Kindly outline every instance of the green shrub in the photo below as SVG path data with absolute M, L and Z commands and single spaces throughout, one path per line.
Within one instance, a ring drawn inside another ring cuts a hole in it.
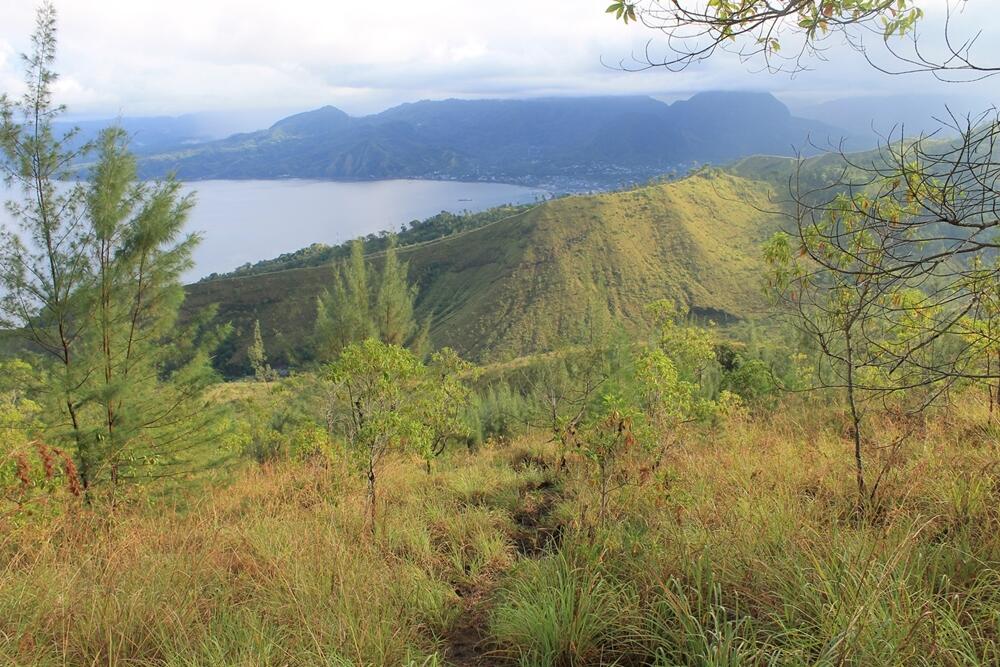
M 622 654 L 627 633 L 622 631 L 623 624 L 630 621 L 635 601 L 625 588 L 609 580 L 601 573 L 599 562 L 600 552 L 588 549 L 577 549 L 523 562 L 517 567 L 492 614 L 490 627 L 493 638 L 501 651 L 521 665 L 536 667 L 583 664 L 612 664 L 615 656 Z

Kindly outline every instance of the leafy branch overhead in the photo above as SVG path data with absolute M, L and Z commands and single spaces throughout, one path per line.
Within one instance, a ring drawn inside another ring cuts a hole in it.
M 819 41 L 829 33 L 855 30 L 850 39 L 853 45 L 860 46 L 860 35 L 867 32 L 877 35 L 884 41 L 911 34 L 925 13 L 913 0 L 647 0 L 641 2 L 614 2 L 606 11 L 625 23 L 640 21 L 647 27 L 659 30 L 667 36 L 667 48 L 673 53 L 661 62 L 649 60 L 649 65 L 683 66 L 711 56 L 719 46 L 734 45 L 741 57 L 746 58 L 762 55 L 768 62 L 781 51 L 786 35 L 801 41 L 793 58 L 797 70 L 799 56 L 817 51 Z
M 623 1 L 618 1 L 613 3 L 607 8 L 606 13 L 616 13 L 616 19 L 622 20 L 626 24 L 630 21 L 636 21 L 636 4 Z

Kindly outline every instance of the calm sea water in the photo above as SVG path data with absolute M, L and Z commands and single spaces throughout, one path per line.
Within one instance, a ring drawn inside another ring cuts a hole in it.
M 221 181 L 186 183 L 185 190 L 196 192 L 197 204 L 190 217 L 188 229 L 202 233 L 203 241 L 194 254 L 196 266 L 185 278 L 192 281 L 214 272 L 227 272 L 245 263 L 274 257 L 316 243 L 336 244 L 360 236 L 387 230 L 398 230 L 402 224 L 442 212 L 479 211 L 502 204 L 531 202 L 547 194 L 541 190 L 503 184 L 408 180 L 394 180 L 358 183 L 299 180 Z M 6 210 L 1 210 L 0 222 L 7 224 L 11 221 Z M 0 200 L 10 199 L 9 194 L 0 185 Z

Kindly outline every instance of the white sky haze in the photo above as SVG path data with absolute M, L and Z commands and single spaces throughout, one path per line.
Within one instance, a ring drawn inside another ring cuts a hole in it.
M 331 103 L 353 114 L 371 113 L 401 102 L 452 97 L 516 97 L 639 93 L 671 98 L 709 89 L 770 90 L 786 100 L 821 100 L 852 95 L 914 91 L 994 97 L 999 81 L 948 87 L 925 77 L 886 77 L 872 71 L 857 54 L 836 52 L 837 57 L 795 77 L 757 72 L 733 57 L 719 57 L 678 74 L 660 70 L 631 74 L 604 65 L 627 57 L 659 34 L 636 26 L 625 26 L 603 13 L 609 0 L 383 0 L 377 3 L 340 0 L 169 0 L 55 0 L 59 16 L 59 96 L 75 116 L 168 115 L 202 111 L 304 110 Z M 0 0 L 0 91 L 17 92 L 21 78 L 17 54 L 27 48 L 36 6 L 32 0 Z M 982 58 L 1000 62 L 1000 25 L 988 6 L 996 0 L 969 0 L 962 22 L 983 27 Z M 933 21 L 945 0 L 925 0 Z

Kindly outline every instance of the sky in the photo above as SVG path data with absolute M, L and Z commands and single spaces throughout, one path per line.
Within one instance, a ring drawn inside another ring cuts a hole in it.
M 349 0 L 55 0 L 59 16 L 58 100 L 68 105 L 74 117 L 169 115 L 207 111 L 279 117 L 286 113 L 331 104 L 357 115 L 379 111 L 395 104 L 423 99 L 613 94 L 648 94 L 668 100 L 687 97 L 701 90 L 768 90 L 793 105 L 856 95 L 914 92 L 996 99 L 1000 78 L 956 87 L 936 83 L 927 76 L 887 77 L 872 70 L 859 55 L 831 43 L 830 62 L 813 61 L 814 70 L 795 75 L 770 74 L 726 54 L 676 74 L 660 69 L 637 73 L 610 66 L 642 50 L 650 38 L 657 47 L 658 33 L 636 26 L 625 26 L 603 12 L 610 0 Z M 18 54 L 26 49 L 33 22 L 34 0 L 0 0 L 0 91 L 18 92 L 21 78 Z M 969 0 L 960 21 L 963 28 L 978 26 L 986 32 L 978 52 L 983 60 L 1000 64 L 1000 18 L 988 8 L 997 0 Z M 940 24 L 945 0 L 922 0 L 928 12 L 927 27 Z

